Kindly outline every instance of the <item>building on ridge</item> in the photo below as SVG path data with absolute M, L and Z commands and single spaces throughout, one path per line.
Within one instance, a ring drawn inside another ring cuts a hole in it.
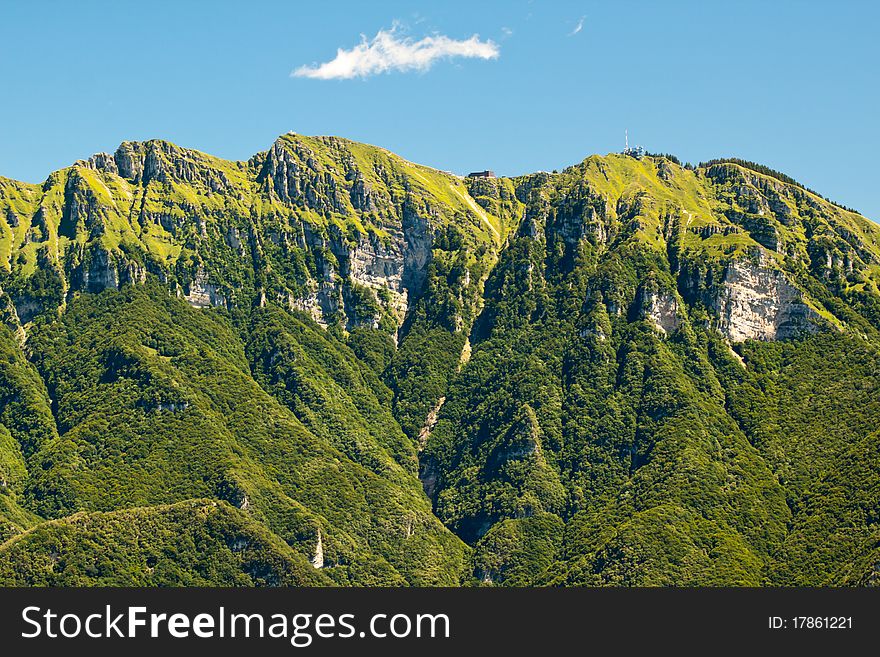
M 628 129 L 625 133 L 625 148 L 621 154 L 632 157 L 636 159 L 642 159 L 646 154 L 645 149 L 637 145 L 631 148 L 628 143 Z

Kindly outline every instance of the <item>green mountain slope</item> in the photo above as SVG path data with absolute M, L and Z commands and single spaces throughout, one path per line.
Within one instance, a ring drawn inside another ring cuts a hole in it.
M 820 536 L 794 548 L 789 545 L 827 509 L 804 508 L 809 489 L 842 466 L 854 440 L 863 440 L 863 459 L 873 455 L 864 439 L 878 421 L 873 392 L 877 386 L 876 226 L 801 190 L 732 164 L 692 172 L 663 160 L 595 156 L 557 176 L 524 178 L 525 219 L 486 284 L 486 310 L 478 321 L 472 358 L 451 388 L 421 462 L 439 517 L 476 548 L 475 576 L 485 581 L 517 584 L 754 585 L 764 583 L 838 583 L 840 562 L 860 558 L 877 521 L 849 509 L 847 521 L 860 528 L 849 542 L 862 542 L 834 555 L 812 556 Z M 772 357 L 781 382 L 771 385 L 763 368 Z M 875 478 L 848 480 L 851 489 L 873 490 Z M 806 561 L 815 562 L 812 577 L 800 571 Z M 783 347 L 788 357 L 773 357 Z
M 4 544 L 1 549 L 0 578 L 6 585 L 27 586 L 209 586 L 318 586 L 332 583 L 303 558 L 259 523 L 225 504 L 204 500 L 185 502 L 169 506 L 128 509 L 106 513 L 78 514 L 62 520 L 48 522 Z
M 0 179 L 0 571 L 0 582 L 45 584 L 650 585 L 872 584 L 878 581 L 877 387 L 880 376 L 880 228 L 765 168 L 726 160 L 686 168 L 664 157 L 593 156 L 559 173 L 496 179 L 465 178 L 410 163 L 380 148 L 341 139 L 288 134 L 246 162 L 229 162 L 160 141 L 129 143 L 55 173 L 41 186 Z M 187 540 L 206 549 L 172 557 L 173 536 L 186 526 Z M 97 547 L 132 555 L 111 568 Z M 134 541 L 142 530 L 156 534 L 146 545 Z M 252 536 L 241 551 L 235 535 Z
M 465 548 L 433 516 L 416 477 L 413 450 L 403 444 L 403 435 L 386 410 L 386 425 L 328 427 L 327 419 L 344 416 L 360 403 L 376 410 L 382 407 L 369 387 L 336 390 L 331 397 L 309 394 L 324 391 L 317 380 L 310 391 L 297 386 L 301 399 L 289 399 L 265 380 L 266 390 L 254 380 L 243 342 L 224 313 L 199 311 L 149 284 L 72 299 L 61 319 L 33 328 L 27 344 L 53 398 L 59 433 L 31 456 L 25 495 L 31 508 L 44 517 L 60 517 L 82 510 L 93 511 L 171 503 L 194 498 L 214 497 L 245 510 L 312 559 L 320 539 L 324 562 L 337 564 L 333 572 L 345 582 L 368 583 L 453 583 Z M 318 344 L 309 343 L 321 329 L 312 323 L 312 334 L 297 335 L 293 318 L 276 328 L 270 314 L 257 309 L 252 323 L 244 328 L 264 350 L 262 357 L 296 366 L 296 353 L 311 349 L 314 359 L 348 358 L 353 376 L 381 385 L 344 345 L 327 336 Z

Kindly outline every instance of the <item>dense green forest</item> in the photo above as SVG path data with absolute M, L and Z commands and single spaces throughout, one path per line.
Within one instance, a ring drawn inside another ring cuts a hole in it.
M 132 143 L 54 173 L 41 186 L 0 179 L 0 585 L 672 586 L 875 585 L 880 577 L 880 227 L 769 169 L 733 159 L 683 167 L 673 156 L 593 156 L 560 172 L 509 178 L 462 178 L 403 160 L 382 149 L 341 139 L 288 134 L 246 162 L 229 162 L 163 142 Z

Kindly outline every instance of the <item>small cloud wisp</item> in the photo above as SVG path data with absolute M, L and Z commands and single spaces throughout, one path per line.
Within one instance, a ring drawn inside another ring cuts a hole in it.
M 573 36 L 581 32 L 584 26 L 586 15 L 580 17 L 574 29 L 570 32 L 568 36 Z
M 397 36 L 396 26 L 389 30 L 381 30 L 369 41 L 363 34 L 361 43 L 348 50 L 339 48 L 335 58 L 325 63 L 299 67 L 292 72 L 290 76 L 325 80 L 360 78 L 391 71 L 426 71 L 438 60 L 452 58 L 477 58 L 487 60 L 499 58 L 500 47 L 491 40 L 482 41 L 476 34 L 467 39 L 458 40 L 442 35 L 431 35 L 418 40 Z

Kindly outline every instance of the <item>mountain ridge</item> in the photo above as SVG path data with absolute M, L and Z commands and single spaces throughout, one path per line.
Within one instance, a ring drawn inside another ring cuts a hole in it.
M 227 161 L 160 140 L 130 142 L 51 174 L 41 186 L 0 178 L 0 349 L 0 538 L 27 537 L 0 544 L 0 574 L 14 582 L 15 560 L 36 558 L 29 582 L 131 583 L 163 563 L 161 583 L 206 581 L 270 584 L 290 580 L 350 585 L 553 584 L 715 585 L 871 583 L 880 575 L 872 542 L 880 521 L 867 493 L 880 478 L 867 463 L 855 473 L 851 458 L 874 454 L 880 410 L 872 401 L 880 356 L 880 227 L 798 185 L 729 161 L 687 168 L 664 156 L 593 155 L 559 172 L 496 178 L 466 178 L 408 162 L 384 149 L 339 138 L 286 134 L 247 161 Z M 62 535 L 28 530 L 93 513 L 97 544 L 125 545 L 130 528 L 145 523 L 168 530 L 207 499 L 222 506 L 199 531 L 212 556 L 174 568 L 164 538 L 149 542 L 124 569 L 109 569 L 91 547 L 46 559 Z M 273 535 L 242 562 L 236 537 L 255 531 Z M 322 564 L 318 579 L 301 570 L 309 562 Z M 837 425 L 821 417 L 825 407 L 835 409 Z
M 369 155 L 381 154 L 406 167 L 416 169 L 405 182 L 422 188 L 443 204 L 463 203 L 465 211 L 476 215 L 489 231 L 494 241 L 505 239 L 509 228 L 504 227 L 465 189 L 459 189 L 449 184 L 454 180 L 470 183 L 470 179 L 458 177 L 426 167 L 438 180 L 427 179 L 417 171 L 421 165 L 413 165 L 378 147 L 365 146 L 344 139 L 328 137 L 310 138 L 289 134 L 279 138 L 271 149 L 257 154 L 246 161 L 226 161 L 189 149 L 183 149 L 163 140 L 151 140 L 144 142 L 123 142 L 114 155 L 97 154 L 49 177 L 38 192 L 37 187 L 7 180 L 4 184 L 7 226 L 3 227 L 3 239 L 0 245 L 0 254 L 7 254 L 5 268 L 11 270 L 16 241 L 22 241 L 20 234 L 28 230 L 18 226 L 18 215 L 30 212 L 39 219 L 33 232 L 41 228 L 46 235 L 35 236 L 54 244 L 54 260 L 58 260 L 57 238 L 79 239 L 71 231 L 77 219 L 78 205 L 58 220 L 57 226 L 39 226 L 57 206 L 57 178 L 65 175 L 64 194 L 75 198 L 76 190 L 81 187 L 97 202 L 115 206 L 129 202 L 129 217 L 137 210 L 142 224 L 144 214 L 150 214 L 148 193 L 139 197 L 141 208 L 135 208 L 131 181 L 147 188 L 155 175 L 168 182 L 180 197 L 178 207 L 172 207 L 172 216 L 159 214 L 159 223 L 133 232 L 123 224 L 124 216 L 118 217 L 117 232 L 107 226 L 98 227 L 103 239 L 111 252 L 122 240 L 134 238 L 135 246 L 160 267 L 180 258 L 181 247 L 167 233 L 177 216 L 192 204 L 205 203 L 204 212 L 232 212 L 244 217 L 279 211 L 277 201 L 289 202 L 291 197 L 281 177 L 288 175 L 287 168 L 282 175 L 278 167 L 286 167 L 291 147 L 295 154 L 298 148 L 305 157 L 305 165 L 334 171 L 334 160 L 315 161 L 315 146 L 329 145 L 332 156 L 334 147 L 362 149 Z M 356 155 L 350 152 L 346 156 L 356 165 L 345 174 L 357 176 L 351 182 L 347 200 L 337 189 L 337 177 L 327 177 L 331 199 L 322 198 L 312 189 L 299 187 L 300 181 L 292 180 L 294 198 L 301 190 L 306 197 L 306 203 L 299 203 L 300 212 L 296 218 L 306 224 L 326 227 L 329 222 L 341 232 L 375 235 L 381 239 L 387 237 L 380 222 L 352 220 L 363 217 L 371 202 L 364 190 L 374 187 L 378 181 L 373 176 L 369 181 L 363 178 L 365 167 L 358 167 Z M 774 234 L 765 236 L 766 228 L 759 226 L 747 226 L 745 230 L 734 221 L 719 222 L 712 208 L 694 205 L 687 209 L 683 203 L 681 209 L 686 215 L 685 238 L 695 233 L 705 236 L 718 232 L 724 235 L 703 242 L 707 245 L 714 241 L 729 244 L 739 241 L 754 247 L 756 241 L 771 253 L 777 252 L 774 241 L 779 227 L 768 227 Z M 495 185 L 508 181 L 526 182 L 543 176 L 560 175 L 575 171 L 586 173 L 592 183 L 596 183 L 596 176 L 590 176 L 589 168 L 598 169 L 599 173 L 610 162 L 617 168 L 630 157 L 613 155 L 590 156 L 580 164 L 569 167 L 560 174 L 532 174 L 511 178 L 496 179 Z M 738 178 L 753 179 L 757 186 L 771 189 L 780 183 L 769 176 L 748 170 L 738 164 L 714 163 L 705 168 L 706 177 L 724 177 L 730 170 L 739 171 Z M 865 243 L 871 241 L 872 251 L 876 251 L 877 233 L 867 221 L 851 212 L 841 211 L 845 230 L 859 234 Z M 203 301 L 210 303 L 226 302 L 226 297 L 211 284 L 205 287 L 197 267 L 184 284 L 184 291 L 192 284 L 198 289 Z M 222 207 L 211 207 L 210 197 L 227 187 L 234 187 L 240 201 L 245 191 L 251 198 L 250 207 L 238 206 L 225 197 Z M 34 236 L 26 236 L 18 251 L 19 260 L 24 258 L 24 271 L 31 271 L 36 265 L 36 255 L 30 254 L 27 245 Z M 109 275 L 115 280 L 140 279 L 144 276 L 144 265 L 136 263 L 133 269 Z M 689 171 L 664 158 L 657 158 L 659 175 L 671 178 L 671 170 Z M 829 203 L 812 192 L 800 188 L 795 191 L 814 206 Z M 321 314 L 326 314 L 332 305 L 339 306 L 339 299 L 313 298 L 311 302 L 313 307 L 322 303 Z M 758 214 L 777 209 L 790 214 L 789 203 L 779 200 L 777 195 L 774 208 L 757 208 Z M 192 189 L 174 187 L 180 181 L 203 186 L 203 194 L 192 195 Z M 93 283 L 61 280 L 62 288 L 80 285 L 99 286 L 107 283 L 99 280 Z M 94 171 L 115 177 L 110 181 L 113 191 L 103 181 L 88 172 Z M 619 195 L 621 190 L 610 185 L 608 191 Z M 794 189 L 793 185 L 784 182 L 782 188 Z M 274 178 L 266 171 L 267 167 L 276 173 Z M 443 182 L 450 186 L 446 194 L 443 190 Z M 232 235 L 230 240 L 239 241 L 241 236 Z M 39 205 L 34 197 L 43 194 Z M 397 297 L 398 312 L 403 301 Z M 345 221 L 339 221 L 339 215 L 345 215 Z M 89 278 L 89 272 L 78 274 Z M 652 191 L 657 191 L 656 185 L 651 185 Z M 736 237 L 737 233 L 744 234 L 741 239 Z M 308 207 L 312 201 L 317 208 Z M 117 209 L 116 215 L 125 215 Z M 876 259 L 876 252 L 870 256 Z

